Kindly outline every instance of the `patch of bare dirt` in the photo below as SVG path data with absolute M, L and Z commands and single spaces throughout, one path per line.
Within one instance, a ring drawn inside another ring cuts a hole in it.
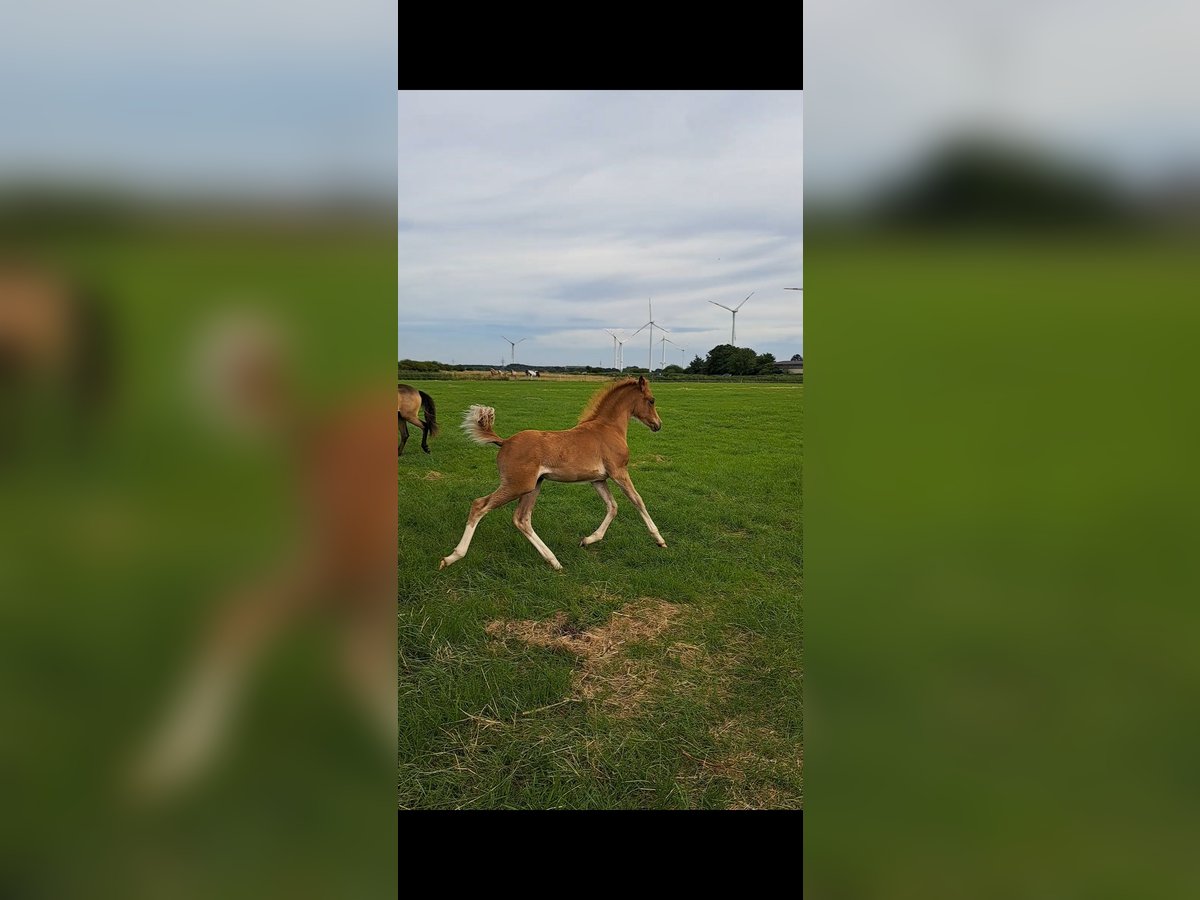
M 429 481 L 437 481 L 443 479 L 445 475 L 439 472 L 431 470 L 424 476 L 424 480 Z
M 524 620 L 496 620 L 485 626 L 486 633 L 498 639 L 514 639 L 531 645 L 569 653 L 580 658 L 582 664 L 572 680 L 575 698 L 598 701 L 616 715 L 632 715 L 648 696 L 657 678 L 655 668 L 646 661 L 626 659 L 621 654 L 626 644 L 653 641 L 666 631 L 681 611 L 680 606 L 655 598 L 640 598 L 616 610 L 607 624 L 581 630 L 569 623 L 566 614 L 560 612 L 548 621 Z

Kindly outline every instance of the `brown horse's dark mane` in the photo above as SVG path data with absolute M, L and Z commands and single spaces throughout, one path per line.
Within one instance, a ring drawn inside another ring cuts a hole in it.
M 592 395 L 579 416 L 578 424 L 598 418 L 609 400 L 622 390 L 628 387 L 637 387 L 638 381 L 634 378 L 627 378 L 603 387 Z

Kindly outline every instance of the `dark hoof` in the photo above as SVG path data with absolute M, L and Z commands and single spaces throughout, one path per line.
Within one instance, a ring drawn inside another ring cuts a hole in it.
M 431 452 L 428 447 L 422 447 L 423 451 L 428 454 Z

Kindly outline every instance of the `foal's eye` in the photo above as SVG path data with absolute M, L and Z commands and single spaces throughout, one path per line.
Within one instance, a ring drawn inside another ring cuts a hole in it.
M 648 401 L 651 406 L 655 405 L 655 399 L 651 397 Z

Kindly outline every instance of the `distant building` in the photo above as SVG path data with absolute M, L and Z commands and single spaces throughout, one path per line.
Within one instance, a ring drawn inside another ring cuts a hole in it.
M 802 356 L 796 354 L 791 360 L 787 361 L 777 362 L 776 367 L 785 374 L 792 374 L 803 375 L 804 365 Z

